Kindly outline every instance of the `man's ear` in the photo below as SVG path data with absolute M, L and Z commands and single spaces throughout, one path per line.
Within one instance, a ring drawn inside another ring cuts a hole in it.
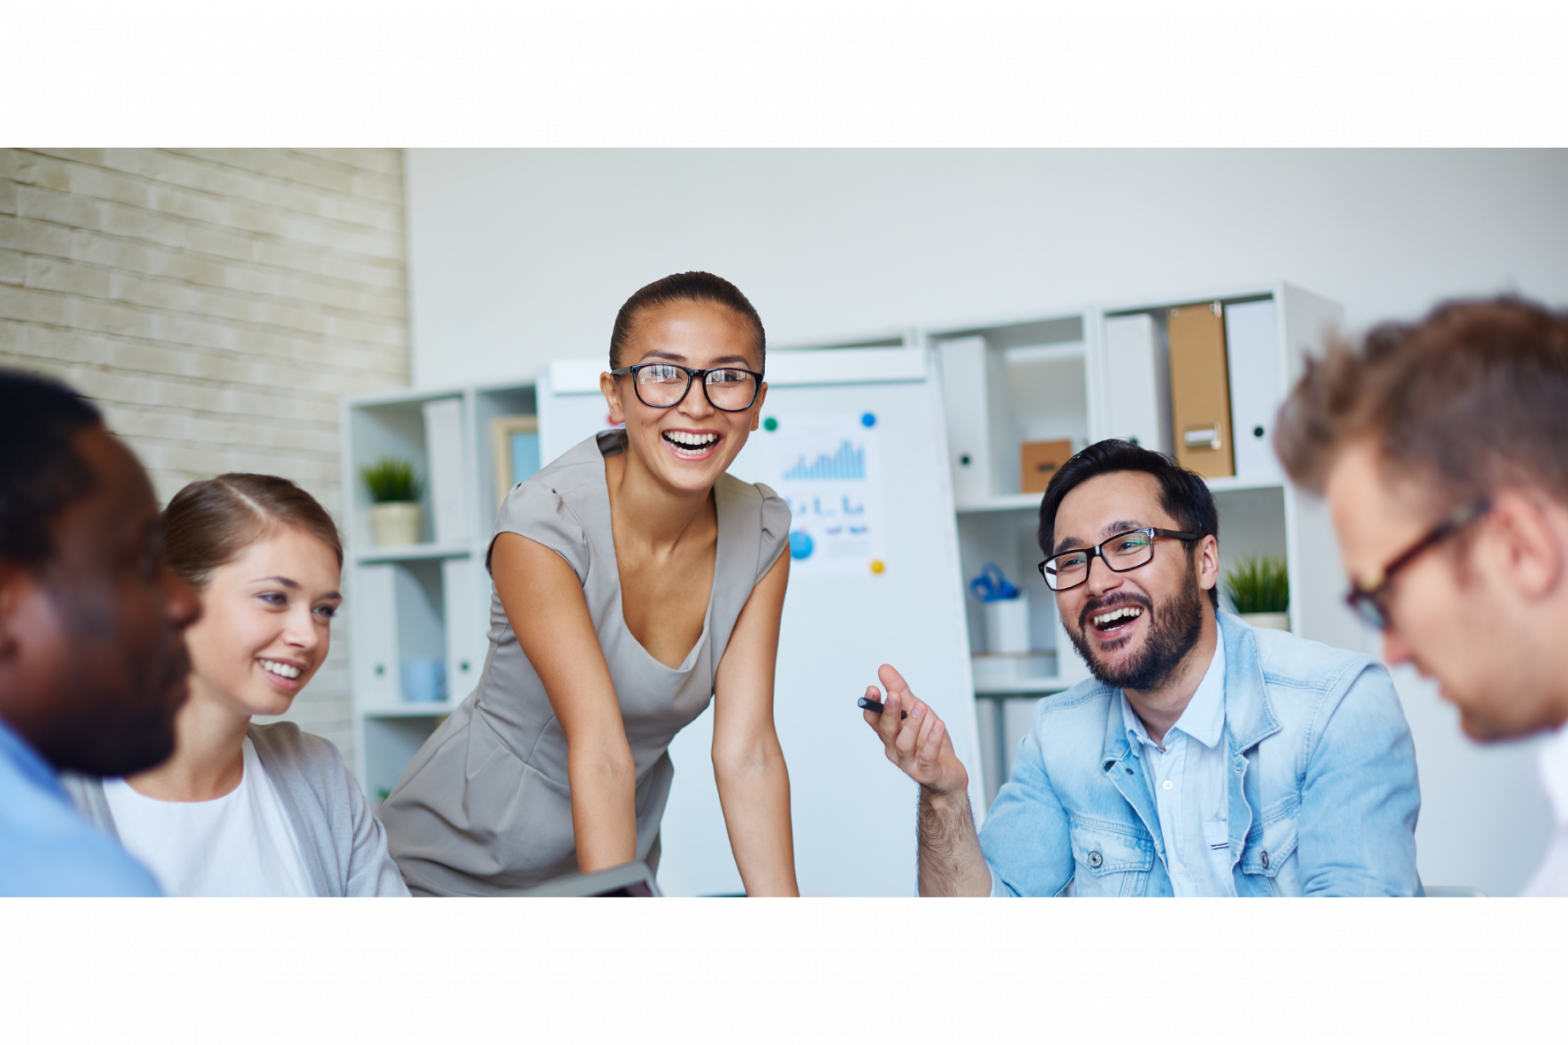
M 1217 539 L 1212 535 L 1207 535 L 1201 539 L 1195 550 L 1197 572 L 1200 589 L 1206 591 L 1215 587 L 1219 581 L 1220 570 Z
M 1491 497 L 1491 508 L 1482 521 L 1482 531 L 1487 545 L 1480 568 L 1495 571 L 1503 582 L 1527 601 L 1538 601 L 1556 594 L 1565 582 L 1564 572 L 1568 565 L 1568 550 L 1560 524 L 1564 512 L 1551 512 L 1542 495 L 1531 491 L 1505 490 Z

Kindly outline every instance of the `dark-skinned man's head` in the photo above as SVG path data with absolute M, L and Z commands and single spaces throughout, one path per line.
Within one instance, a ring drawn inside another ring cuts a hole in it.
M 97 409 L 60 382 L 0 369 L 0 719 L 56 767 L 97 775 L 123 776 L 157 765 L 173 751 L 175 714 L 186 697 L 189 666 L 182 633 L 201 613 L 196 593 L 165 566 L 160 553 L 160 513 L 149 479 L 133 453 L 107 430 Z

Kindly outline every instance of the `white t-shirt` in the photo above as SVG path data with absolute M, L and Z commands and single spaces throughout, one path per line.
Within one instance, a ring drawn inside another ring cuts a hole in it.
M 164 801 L 140 795 L 122 779 L 104 781 L 104 793 L 124 847 L 152 871 L 167 896 L 313 896 L 298 845 L 278 794 L 259 759 L 249 737 L 243 740 L 243 777 L 237 789 L 215 800 L 195 802 Z

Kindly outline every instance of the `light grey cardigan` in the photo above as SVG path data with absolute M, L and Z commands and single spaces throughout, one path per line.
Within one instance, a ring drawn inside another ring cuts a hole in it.
M 386 835 L 336 747 L 324 738 L 301 732 L 294 723 L 281 722 L 268 725 L 251 725 L 246 733 L 277 792 L 297 839 L 312 892 L 318 896 L 410 896 L 388 851 Z M 77 809 L 98 827 L 119 839 L 100 779 L 67 773 L 61 780 Z

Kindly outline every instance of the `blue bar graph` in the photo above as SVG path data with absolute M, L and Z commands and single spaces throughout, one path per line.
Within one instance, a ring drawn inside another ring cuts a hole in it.
M 783 474 L 783 480 L 865 480 L 865 451 L 863 447 L 856 447 L 846 439 L 833 455 L 824 454 L 818 455 L 815 461 L 808 465 L 804 454 L 797 463 Z

